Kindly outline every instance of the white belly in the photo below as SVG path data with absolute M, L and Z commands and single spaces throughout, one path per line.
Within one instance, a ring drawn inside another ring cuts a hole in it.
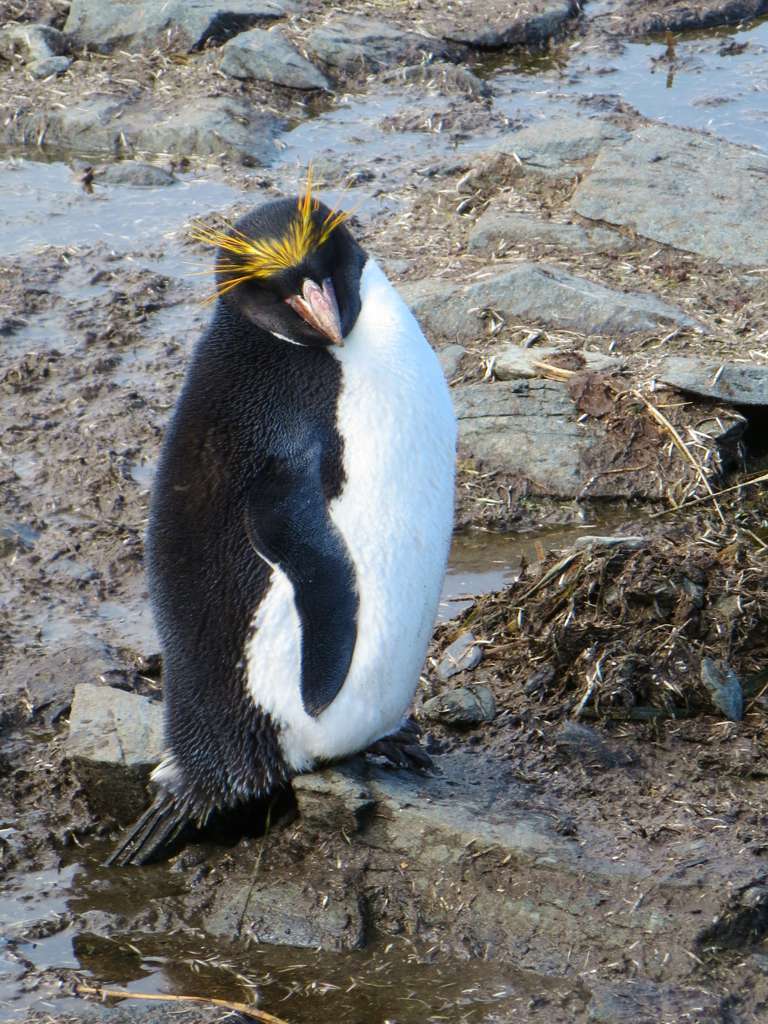
M 280 740 L 286 760 L 295 771 L 360 750 L 398 727 L 416 688 L 436 614 L 452 531 L 456 427 L 448 390 L 437 359 L 408 310 L 377 265 L 369 259 L 361 279 L 362 308 L 356 324 L 342 348 L 332 352 L 342 365 L 342 384 L 337 423 L 344 442 L 345 487 L 330 507 L 330 516 L 341 533 L 355 567 L 359 600 L 357 640 L 348 676 L 336 699 L 316 719 L 306 714 L 300 697 L 301 639 L 291 583 L 279 568 L 274 568 L 270 588 L 257 613 L 247 655 L 249 689 L 256 703 L 268 711 L 280 728 Z

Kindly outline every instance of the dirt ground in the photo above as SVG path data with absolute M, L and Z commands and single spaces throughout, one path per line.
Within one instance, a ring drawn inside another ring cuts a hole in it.
M 768 1013 L 768 804 L 766 800 L 768 622 L 768 501 L 765 488 L 750 488 L 684 512 L 628 500 L 609 510 L 624 534 L 645 537 L 644 547 L 546 554 L 506 591 L 486 596 L 436 632 L 415 709 L 459 684 L 489 687 L 497 704 L 495 721 L 461 729 L 424 720 L 434 759 L 457 757 L 497 764 L 533 805 L 557 814 L 558 830 L 590 849 L 593 831 L 618 836 L 612 857 L 630 863 L 639 848 L 649 871 L 671 878 L 680 863 L 733 862 L 732 876 L 702 873 L 698 925 L 686 916 L 686 949 L 672 943 L 672 924 L 618 960 L 595 948 L 600 980 L 615 994 L 626 982 L 658 986 L 639 1003 L 603 1000 L 590 965 L 572 966 L 567 940 L 547 931 L 545 957 L 535 943 L 495 957 L 477 943 L 464 909 L 444 918 L 391 858 L 372 859 L 366 838 L 337 830 L 323 839 L 299 821 L 279 829 L 262 849 L 252 837 L 230 847 L 192 847 L 175 862 L 144 878 L 111 880 L 98 866 L 115 835 L 115 822 L 95 817 L 64 751 L 69 707 L 75 685 L 91 681 L 156 696 L 160 689 L 156 642 L 147 607 L 142 557 L 152 469 L 191 345 L 207 319 L 206 282 L 169 272 L 167 261 L 206 259 L 183 231 L 117 253 L 106 241 L 77 247 L 48 247 L 0 258 L 0 671 L 0 921 L 19 893 L 38 896 L 39 881 L 83 862 L 90 879 L 68 906 L 37 914 L 30 928 L 0 930 L 0 949 L 15 966 L 0 979 L 20 1003 L 7 1003 L 12 1020 L 163 1020 L 169 1017 L 45 1002 L 85 979 L 130 984 L 147 972 L 151 958 L 174 958 L 177 988 L 230 999 L 256 976 L 274 1013 L 286 998 L 293 1023 L 314 1019 L 325 1006 L 338 1021 L 385 1020 L 386 1002 L 343 1001 L 353 975 L 418 992 L 427 1008 L 404 1010 L 397 1021 L 687 1021 L 758 1022 Z M 387 215 L 361 215 L 352 226 L 398 281 L 438 276 L 464 283 L 488 272 L 489 260 L 467 252 L 468 232 L 488 205 L 561 220 L 579 177 L 500 176 L 476 189 L 469 204 L 456 186 L 472 165 L 462 161 L 431 177 L 410 175 L 371 187 Z M 366 933 L 381 939 L 367 961 L 350 965 L 307 952 L 300 981 L 294 951 L 269 974 L 243 952 L 199 933 L 221 880 L 253 866 L 277 874 L 287 862 L 320 892 L 344 856 L 346 885 L 366 889 Z M 512 247 L 490 261 L 494 267 L 539 258 L 615 287 L 651 292 L 695 313 L 710 328 L 707 355 L 767 362 L 768 280 L 632 236 L 630 249 L 580 253 L 541 244 Z M 3 103 L 20 107 L 68 101 L 111 80 L 116 91 L 158 87 L 168 104 L 210 88 L 213 56 L 177 60 L 158 55 L 83 56 L 65 83 L 35 82 L 22 70 L 0 63 Z M 464 529 L 531 530 L 606 514 L 606 508 L 537 499 L 492 467 L 461 464 L 457 490 L 457 523 Z M 608 25 L 575 23 L 560 47 L 587 30 L 594 39 L 725 23 L 764 13 L 764 3 L 615 4 Z M 493 326 L 466 349 L 452 384 L 480 382 L 500 341 L 522 342 L 539 324 Z M 217 81 L 216 85 L 290 121 L 326 107 L 328 100 L 299 101 L 289 90 Z M 447 645 L 468 628 L 484 654 L 477 668 L 444 682 L 436 670 Z M 731 670 L 742 682 L 744 718 L 730 722 L 703 681 L 703 659 L 710 659 L 719 680 Z M 446 79 L 433 88 L 452 99 L 456 131 L 481 131 L 495 115 Z M 63 25 L 66 3 L 18 0 L 1 5 L 0 18 Z M 218 169 L 222 180 L 261 197 L 280 194 L 279 174 L 229 165 Z M 637 383 L 647 379 L 658 361 L 658 335 L 634 335 L 620 342 Z M 76 937 L 78 967 L 41 964 L 32 947 L 59 934 Z M 482 1000 L 464 1010 L 453 977 L 458 958 L 466 992 L 489 994 L 515 972 L 515 993 L 500 1011 Z M 372 3 L 359 8 L 418 29 L 439 6 Z M 142 960 L 119 971 L 112 946 L 134 933 L 143 935 Z M 352 154 L 328 173 L 329 185 L 355 187 L 366 181 Z M 765 470 L 764 419 L 754 416 L 747 474 Z M 698 354 L 703 336 L 681 330 L 665 343 L 664 354 Z M 543 329 L 542 340 L 580 349 L 586 337 Z M 492 889 L 491 880 L 467 873 L 467 903 Z M 657 897 L 671 916 L 688 914 L 687 894 Z M 380 951 L 393 941 L 412 944 L 397 968 Z M 195 967 L 186 951 L 196 942 L 216 959 Z M 350 93 L 374 87 L 363 75 L 341 83 Z M 296 39 L 331 6 L 314 4 Z M 699 1014 L 685 998 L 687 990 L 710 1000 Z M 214 1011 L 194 1010 L 172 1019 L 208 1021 Z M 613 352 L 611 337 L 590 336 L 590 347 Z M 617 108 L 616 123 L 636 124 L 636 113 Z

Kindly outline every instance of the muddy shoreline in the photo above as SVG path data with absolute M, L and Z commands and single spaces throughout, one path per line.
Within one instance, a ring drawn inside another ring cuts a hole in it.
M 249 1001 L 289 1021 L 505 1022 L 759 1022 L 768 1010 L 768 806 L 766 798 L 768 506 L 763 476 L 768 468 L 768 156 L 760 141 L 768 113 L 762 100 L 768 5 L 756 0 L 666 4 L 537 0 L 523 4 L 361 3 L 350 6 L 283 0 L 230 4 L 226 16 L 178 5 L 100 20 L 88 0 L 13 0 L 0 6 L 0 202 L 7 217 L 0 267 L 0 1017 L 15 1021 L 217 1021 L 224 1010 L 77 999 L 76 984 Z M 414 776 L 362 759 L 300 779 L 264 837 L 259 815 L 191 842 L 170 862 L 135 871 L 102 867 L 120 823 L 132 816 L 148 766 L 75 757 L 69 733 L 74 688 L 89 683 L 158 713 L 163 689 L 143 576 L 143 540 L 153 468 L 187 356 L 207 317 L 206 253 L 188 236 L 192 219 L 234 218 L 259 200 L 295 191 L 311 158 L 325 198 L 356 208 L 353 229 L 402 290 L 439 353 L 461 421 L 455 547 L 438 625 L 414 706 L 438 771 Z

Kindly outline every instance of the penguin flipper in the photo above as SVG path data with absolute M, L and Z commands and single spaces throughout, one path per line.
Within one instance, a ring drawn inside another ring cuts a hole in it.
M 260 475 L 250 496 L 245 526 L 252 548 L 266 562 L 285 573 L 293 587 L 296 607 L 301 623 L 301 696 L 306 713 L 315 717 L 331 703 L 341 690 L 349 670 L 357 638 L 357 621 L 359 602 L 354 566 L 343 537 L 330 518 L 322 482 L 322 468 L 317 447 L 308 446 L 298 457 L 271 459 L 268 470 Z
M 180 803 L 170 794 L 160 793 L 146 811 L 135 823 L 105 863 L 106 866 L 116 866 L 143 865 L 160 858 L 171 846 L 187 825 L 191 824 L 193 819 L 184 802 Z

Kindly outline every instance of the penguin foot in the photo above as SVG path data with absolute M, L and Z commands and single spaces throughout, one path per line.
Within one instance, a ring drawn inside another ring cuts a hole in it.
M 105 866 L 117 866 L 142 865 L 161 858 L 172 846 L 191 821 L 188 811 L 173 796 L 161 793 L 133 826 L 117 848 L 108 859 Z
M 396 767 L 402 767 L 417 771 L 424 772 L 430 771 L 434 766 L 431 759 L 419 742 L 421 731 L 419 726 L 413 719 L 409 719 L 396 732 L 382 738 L 367 748 L 366 753 L 384 758 Z

